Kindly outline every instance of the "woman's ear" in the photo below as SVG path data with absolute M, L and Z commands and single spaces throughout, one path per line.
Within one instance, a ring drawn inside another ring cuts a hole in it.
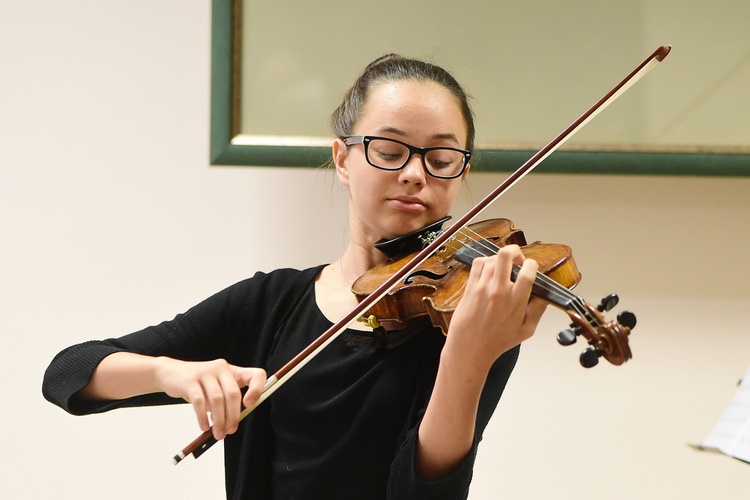
M 465 169 L 461 176 L 461 180 L 462 182 L 465 181 L 466 177 L 468 174 L 471 168 L 471 163 L 467 164 Z
M 337 138 L 333 140 L 332 149 L 332 156 L 337 175 L 342 185 L 349 187 L 348 168 L 346 162 L 348 155 L 348 148 L 342 139 Z

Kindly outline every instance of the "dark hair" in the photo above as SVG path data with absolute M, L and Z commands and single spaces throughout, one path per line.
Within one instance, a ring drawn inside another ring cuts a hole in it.
M 474 148 L 475 130 L 472 110 L 468 102 L 469 97 L 465 90 L 450 73 L 438 66 L 420 60 L 404 58 L 396 54 L 387 54 L 377 59 L 368 65 L 346 94 L 342 102 L 332 115 L 330 121 L 333 132 L 338 137 L 352 134 L 353 129 L 359 118 L 371 87 L 375 84 L 386 82 L 395 82 L 405 80 L 432 81 L 446 88 L 455 98 L 461 110 L 467 129 L 467 140 L 466 149 L 473 152 Z

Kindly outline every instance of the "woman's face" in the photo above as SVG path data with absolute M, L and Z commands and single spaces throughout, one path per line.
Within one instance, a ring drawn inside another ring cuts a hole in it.
M 350 224 L 353 238 L 364 238 L 363 243 L 371 243 L 383 238 L 391 238 L 417 230 L 447 215 L 456 199 L 463 177 L 448 180 L 431 177 L 424 170 L 421 156 L 414 155 L 402 170 L 386 171 L 375 168 L 366 161 L 364 145 L 358 144 L 347 147 L 338 138 L 333 145 L 333 155 L 339 179 L 350 191 Z M 418 147 L 430 147 L 443 146 L 463 149 L 466 145 L 467 129 L 459 105 L 450 92 L 440 85 L 430 81 L 405 80 L 378 84 L 372 88 L 352 135 L 372 135 L 396 139 Z

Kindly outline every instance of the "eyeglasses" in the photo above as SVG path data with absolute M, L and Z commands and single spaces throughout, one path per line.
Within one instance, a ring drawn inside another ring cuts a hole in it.
M 445 147 L 437 147 L 419 148 L 394 139 L 364 135 L 357 136 L 345 136 L 341 138 L 347 146 L 363 143 L 364 147 L 366 160 L 371 165 L 379 169 L 393 171 L 403 169 L 414 154 L 420 154 L 425 171 L 432 177 L 443 179 L 453 179 L 462 175 L 472 154 L 467 150 Z

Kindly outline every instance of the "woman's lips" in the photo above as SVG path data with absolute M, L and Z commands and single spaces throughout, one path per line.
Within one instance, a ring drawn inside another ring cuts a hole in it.
M 400 197 L 389 198 L 389 202 L 396 207 L 403 210 L 414 211 L 423 211 L 427 208 L 425 204 L 421 199 L 414 197 L 402 196 L 398 196 Z

